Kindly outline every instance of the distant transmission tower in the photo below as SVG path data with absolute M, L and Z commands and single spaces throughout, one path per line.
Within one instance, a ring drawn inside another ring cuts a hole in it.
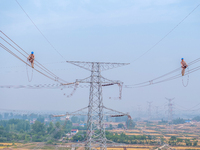
M 137 114 L 138 112 L 138 118 L 140 121 L 141 113 L 141 105 L 137 105 L 138 107 Z
M 170 98 L 166 98 L 168 101 L 168 132 L 173 132 L 173 107 L 172 100 L 174 100 L 174 98 L 168 99 Z
M 90 76 L 84 79 L 76 80 L 76 83 L 89 83 L 90 85 L 89 102 L 88 106 L 84 108 L 73 113 L 68 113 L 65 115 L 84 115 L 84 112 L 81 112 L 85 109 L 88 109 L 87 116 L 87 129 L 85 145 L 85 149 L 89 150 L 97 148 L 99 148 L 103 150 L 107 149 L 107 142 L 111 142 L 106 139 L 105 133 L 104 120 L 106 115 L 110 115 L 112 117 L 118 117 L 127 115 L 130 120 L 130 116 L 127 114 L 116 111 L 112 109 L 106 108 L 103 104 L 102 86 L 110 86 L 116 84 L 119 86 L 120 92 L 119 98 L 121 98 L 121 94 L 122 82 L 117 80 L 117 81 L 110 80 L 103 77 L 101 74 L 102 71 L 111 69 L 125 65 L 128 65 L 128 63 L 116 63 L 94 62 L 89 62 L 71 61 L 67 61 L 67 62 L 87 70 L 91 72 Z M 65 116 L 63 115 L 58 115 L 60 116 L 56 116 L 54 117 Z M 109 112 L 104 112 L 107 110 Z
M 150 103 L 148 100 L 147 104 L 148 102 L 148 121 L 150 121 L 152 117 L 151 114 L 151 108 L 152 100 Z

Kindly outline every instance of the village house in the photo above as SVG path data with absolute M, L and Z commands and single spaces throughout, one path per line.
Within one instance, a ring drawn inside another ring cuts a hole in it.
M 78 129 L 72 129 L 71 131 L 71 135 L 74 135 L 78 133 Z

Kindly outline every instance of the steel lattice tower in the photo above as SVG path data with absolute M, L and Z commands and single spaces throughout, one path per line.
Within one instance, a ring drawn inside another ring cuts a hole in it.
M 167 98 L 165 99 L 167 99 L 169 103 L 168 104 L 168 132 L 171 132 L 169 131 L 173 132 L 173 121 L 172 123 L 173 119 L 173 106 L 172 101 L 174 98 L 171 99 Z
M 151 103 L 153 102 L 147 102 L 148 104 L 148 121 L 150 121 L 152 117 L 151 114 Z
M 84 78 L 86 79 L 76 80 L 77 83 L 88 83 L 90 84 L 89 103 L 87 109 L 88 107 L 88 111 L 87 118 L 88 116 L 87 125 L 87 132 L 86 139 L 85 148 L 89 150 L 93 149 L 95 147 L 100 147 L 100 149 L 107 149 L 106 143 L 107 141 L 105 134 L 104 121 L 104 109 L 106 109 L 103 104 L 102 86 L 107 86 L 117 84 L 122 86 L 122 82 L 109 80 L 105 78 L 101 75 L 101 72 L 105 70 L 111 69 L 125 65 L 128 65 L 128 63 L 115 63 L 95 62 L 87 62 L 71 61 L 67 61 L 67 62 L 85 69 L 91 72 L 91 73 L 90 77 Z

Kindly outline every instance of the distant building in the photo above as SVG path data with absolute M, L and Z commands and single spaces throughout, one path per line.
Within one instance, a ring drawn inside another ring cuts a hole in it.
M 190 120 L 185 120 L 186 123 L 190 123 L 192 121 Z
M 84 125 L 86 124 L 82 123 L 84 124 L 80 124 L 78 125 L 84 127 Z
M 71 131 L 71 135 L 74 135 L 78 133 L 78 129 L 72 129 Z

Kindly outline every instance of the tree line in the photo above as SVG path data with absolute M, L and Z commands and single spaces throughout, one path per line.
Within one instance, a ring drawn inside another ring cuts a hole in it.
M 47 123 L 46 124 L 40 121 L 38 121 L 42 118 L 38 118 L 33 124 L 30 124 L 30 122 L 25 120 L 17 119 L 4 120 L 0 120 L 0 142 L 21 142 L 19 141 L 28 142 L 47 142 L 51 143 L 55 141 L 56 141 L 62 137 L 64 137 L 66 134 L 71 132 L 71 129 L 76 129 L 85 130 L 87 129 L 86 126 L 82 127 L 80 126 L 76 127 L 72 126 L 72 122 L 68 120 L 69 121 L 58 121 L 54 123 L 53 122 Z

